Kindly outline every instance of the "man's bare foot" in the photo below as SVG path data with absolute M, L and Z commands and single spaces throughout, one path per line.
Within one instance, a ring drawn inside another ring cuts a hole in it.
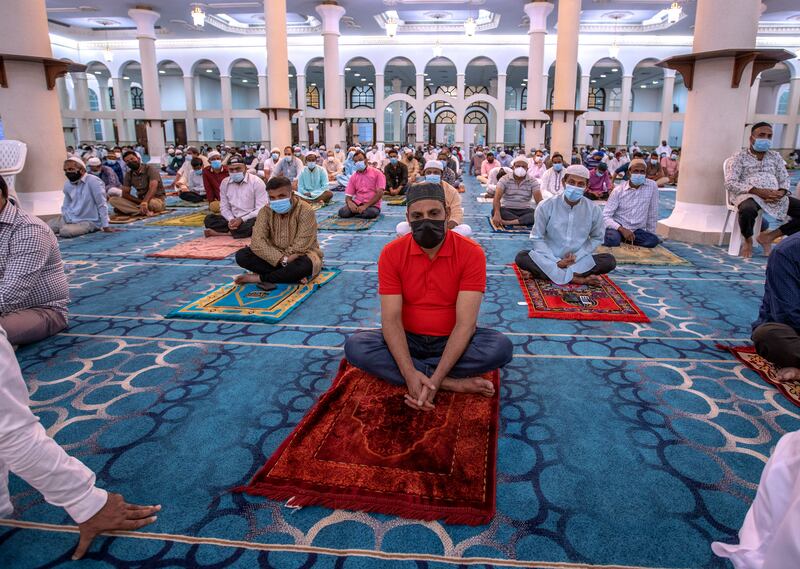
M 218 232 L 212 229 L 207 228 L 205 229 L 204 230 L 204 237 L 209 238 L 207 237 L 219 236 L 223 236 L 228 234 Z
M 252 273 L 246 273 L 248 274 L 239 275 L 235 277 L 234 282 L 239 285 L 247 284 L 260 283 L 260 276 L 256 274 Z
M 782 382 L 791 382 L 800 381 L 800 369 L 792 367 L 789 367 L 778 370 L 777 375 L 777 379 Z
M 773 244 L 774 238 L 771 231 L 762 232 L 757 236 L 756 240 L 762 247 L 766 256 L 769 256 Z
M 571 282 L 573 284 L 585 285 L 592 286 L 602 286 L 602 278 L 597 275 L 590 275 L 586 277 L 574 276 Z
M 741 248 L 741 258 L 748 259 L 752 257 L 753 243 L 752 238 L 746 238 L 743 242 Z
M 304 277 L 305 278 L 300 279 L 299 284 L 303 284 L 304 285 L 308 283 L 308 278 Z
M 491 397 L 496 393 L 492 382 L 480 377 L 458 378 L 459 379 L 447 377 L 441 382 L 440 389 L 450 391 L 462 393 L 472 393 L 482 395 L 486 397 Z

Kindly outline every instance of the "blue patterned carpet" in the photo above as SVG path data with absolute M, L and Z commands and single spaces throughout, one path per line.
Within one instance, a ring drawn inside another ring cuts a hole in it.
M 513 272 L 506 266 L 526 244 L 527 236 L 492 234 L 486 218 L 490 205 L 476 203 L 479 186 L 470 178 L 464 200 L 467 218 L 489 258 L 489 285 L 479 323 L 511 334 L 516 357 L 502 374 L 497 516 L 489 526 L 472 528 L 319 508 L 290 509 L 278 503 L 227 491 L 248 481 L 331 383 L 342 355 L 343 340 L 353 329 L 379 326 L 376 259 L 405 210 L 391 207 L 373 229 L 358 233 L 322 233 L 327 265 L 343 272 L 278 325 L 170 320 L 162 315 L 229 281 L 239 270 L 229 261 L 147 259 L 146 254 L 201 235 L 200 229 L 151 227 L 137 222 L 112 235 L 92 235 L 61 242 L 73 292 L 71 328 L 54 338 L 18 352 L 36 412 L 59 443 L 97 472 L 100 485 L 139 503 L 163 503 L 159 521 L 142 533 L 99 539 L 81 567 L 147 568 L 180 567 L 372 568 L 389 566 L 432 568 L 461 566 L 725 568 L 710 552 L 711 540 L 733 540 L 753 497 L 762 468 L 780 434 L 800 428 L 800 411 L 714 344 L 747 342 L 763 289 L 764 256 L 747 261 L 729 257 L 719 248 L 667 243 L 667 247 L 693 264 L 679 267 L 620 266 L 612 278 L 654 321 L 646 324 L 529 319 Z M 52 567 L 68 562 L 76 538 L 69 518 L 12 475 L 16 519 L 0 523 L 0 565 L 13 568 Z M 674 191 L 663 191 L 662 214 L 666 216 L 674 204 Z

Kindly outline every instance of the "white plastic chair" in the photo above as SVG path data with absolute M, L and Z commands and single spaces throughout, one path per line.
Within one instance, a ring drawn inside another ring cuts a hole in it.
M 0 174 L 4 179 L 9 188 L 9 194 L 16 199 L 16 193 L 14 189 L 14 182 L 15 176 L 23 170 L 26 158 L 27 150 L 27 145 L 21 141 L 13 140 L 0 140 Z
M 727 211 L 725 222 L 721 234 L 719 242 L 719 246 L 723 245 L 725 234 L 728 230 L 729 223 L 731 224 L 730 231 L 730 239 L 727 253 L 732 256 L 739 256 L 743 239 L 739 225 L 738 218 L 738 206 L 731 203 L 728 196 L 727 191 L 723 183 L 723 190 L 725 193 L 725 200 Z M 763 211 L 759 210 L 755 223 L 755 228 L 760 228 L 762 223 Z M 728 165 L 732 157 L 728 157 L 723 163 L 723 175 L 724 177 Z

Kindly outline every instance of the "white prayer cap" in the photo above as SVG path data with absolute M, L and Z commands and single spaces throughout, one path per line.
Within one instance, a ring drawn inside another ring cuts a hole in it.
M 276 153 L 280 154 L 281 152 L 281 150 L 277 147 L 275 147 L 271 149 L 271 153 Z
M 408 154 L 412 154 L 414 153 L 413 149 L 409 148 L 405 148 L 407 149 L 404 149 L 404 153 Z
M 517 157 L 516 157 L 512 163 L 512 165 L 516 165 L 519 164 L 524 166 L 527 168 L 529 165 L 529 161 L 525 156 L 521 155 Z
M 431 169 L 436 169 L 442 171 L 443 171 L 443 167 L 441 161 L 437 160 L 430 160 L 426 162 L 424 170 Z
M 217 158 L 221 158 L 221 154 L 217 151 L 216 150 L 209 152 L 207 156 L 208 159 L 211 159 L 215 157 Z
M 569 175 L 573 175 L 589 180 L 590 176 L 589 170 L 584 166 L 580 164 L 574 164 L 567 167 L 565 171 L 565 176 Z
M 86 166 L 84 162 L 79 158 L 77 156 L 71 155 L 65 160 L 65 164 L 67 162 L 72 162 L 79 166 L 81 168 L 86 169 Z
M 99 158 L 95 156 L 96 157 L 92 157 L 85 163 L 89 166 L 100 166 L 101 162 Z

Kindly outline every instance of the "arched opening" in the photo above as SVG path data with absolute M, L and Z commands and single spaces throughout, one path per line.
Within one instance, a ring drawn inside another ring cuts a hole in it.
M 672 105 L 673 119 L 670 124 L 668 144 L 674 148 L 679 148 L 682 143 L 683 128 L 684 124 L 682 119 L 674 115 L 678 113 L 685 113 L 688 96 L 688 91 L 685 85 L 682 73 L 676 72 L 673 90 Z
M 395 57 L 388 62 L 384 70 L 384 96 L 387 97 L 393 94 L 408 94 L 412 97 L 416 97 L 416 70 L 414 65 L 409 59 L 402 57 Z M 408 120 L 409 113 L 413 113 L 411 105 L 404 101 L 396 101 L 387 106 L 383 113 L 384 127 L 384 141 L 402 144 L 416 140 L 415 126 L 408 128 Z
M 259 106 L 259 81 L 257 68 L 252 62 L 246 59 L 237 59 L 230 65 L 231 89 L 231 102 L 233 110 L 256 110 Z M 257 142 L 261 139 L 260 118 L 232 117 L 232 138 L 238 142 Z
M 631 108 L 632 112 L 655 112 L 660 113 L 662 109 L 662 101 L 664 73 L 663 68 L 656 66 L 657 60 L 649 59 L 638 63 L 634 70 L 632 78 Z M 655 147 L 659 145 L 660 127 L 660 121 L 631 121 L 629 125 L 628 140 L 638 142 L 640 146 Z
M 416 70 L 412 61 L 403 57 L 394 57 L 386 65 L 384 69 L 384 88 L 385 96 L 396 93 L 407 93 L 409 88 L 415 89 L 416 83 Z
M 455 96 L 457 81 L 457 72 L 455 64 L 449 59 L 444 57 L 436 57 L 428 62 L 424 71 L 425 85 L 430 88 L 432 93 L 439 93 L 448 95 L 451 93 Z
M 618 60 L 611 58 L 603 58 L 595 63 L 591 69 L 587 97 L 587 111 L 619 112 L 621 108 L 623 67 Z M 605 145 L 612 145 L 614 140 L 617 140 L 620 124 L 620 120 L 587 120 L 585 133 L 579 133 L 577 144 L 589 144 L 596 148 Z
M 197 62 L 193 68 L 192 74 L 195 85 L 195 107 L 198 111 L 219 110 L 221 115 L 222 103 L 220 70 L 212 61 L 205 59 Z M 198 140 L 216 143 L 224 140 L 224 133 L 223 118 L 197 118 L 197 125 Z
M 111 86 L 111 73 L 105 64 L 96 61 L 87 63 L 86 75 L 89 92 L 89 103 L 90 111 L 109 111 L 114 109 L 111 105 L 113 97 L 113 90 Z M 118 139 L 113 121 L 106 119 L 94 118 L 93 122 L 94 136 L 95 141 Z M 61 87 L 57 87 L 59 91 L 59 98 L 61 101 Z
M 346 98 L 346 108 L 355 109 L 360 108 L 375 109 L 375 69 L 370 61 L 362 57 L 356 57 L 347 62 L 344 69 L 344 78 Z
M 317 57 L 308 62 L 305 69 L 305 76 L 306 82 L 305 97 L 306 107 L 318 110 L 324 109 L 325 105 L 324 61 L 322 57 Z
M 784 133 L 786 126 L 770 118 L 775 115 L 784 115 L 796 113 L 796 109 L 789 113 L 789 102 L 791 75 L 791 71 L 786 63 L 781 62 L 774 67 L 759 73 L 759 83 L 755 111 L 756 115 L 766 115 L 755 120 L 765 120 L 773 124 L 773 146 L 778 149 L 784 145 Z M 793 149 L 794 141 L 786 141 L 785 144 Z
M 449 145 L 455 143 L 457 115 L 454 108 L 450 103 L 436 100 L 426 108 L 426 116 L 430 119 L 428 128 L 425 133 L 425 143 L 436 145 L 447 144 Z

